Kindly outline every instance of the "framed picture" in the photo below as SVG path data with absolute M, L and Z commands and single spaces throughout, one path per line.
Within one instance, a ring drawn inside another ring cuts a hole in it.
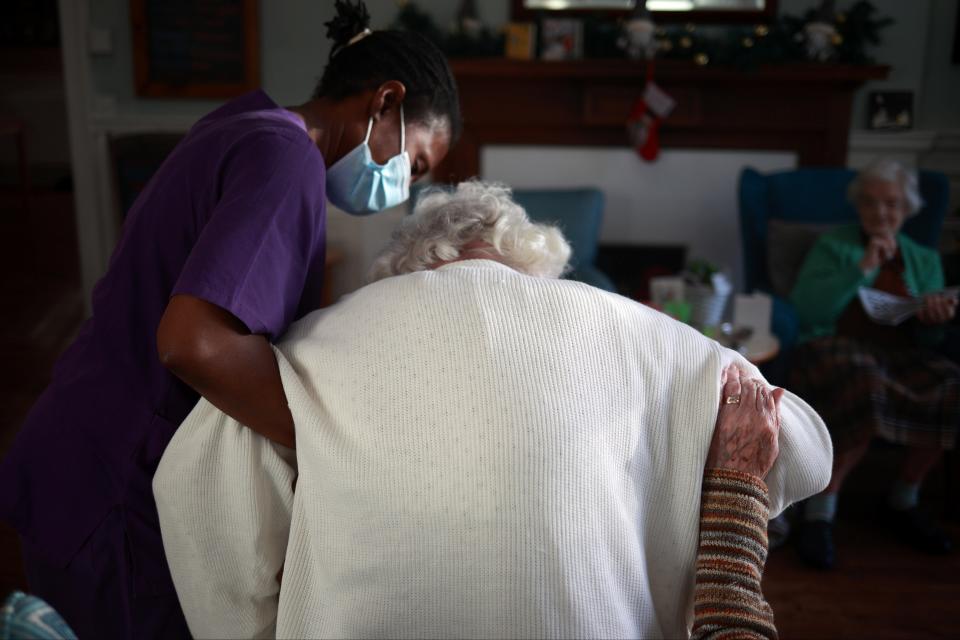
M 583 26 L 581 20 L 566 18 L 544 18 L 541 23 L 540 59 L 553 61 L 581 59 L 583 55 Z
M 206 0 L 202 2 L 170 2 L 166 0 L 130 0 L 134 71 L 137 95 L 151 97 L 228 98 L 258 88 L 260 58 L 259 45 L 258 0 Z
M 867 128 L 871 130 L 902 131 L 912 129 L 914 120 L 913 93 L 909 91 L 888 91 L 886 92 L 871 92 L 868 96 L 868 115 Z

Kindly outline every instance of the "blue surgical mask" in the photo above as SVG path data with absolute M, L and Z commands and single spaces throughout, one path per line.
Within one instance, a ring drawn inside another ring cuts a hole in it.
M 373 121 L 371 116 L 364 141 L 327 170 L 326 179 L 326 195 L 335 206 L 353 215 L 367 215 L 401 204 L 409 198 L 411 171 L 409 156 L 405 149 L 405 128 L 402 104 L 400 108 L 401 132 L 400 153 L 389 159 L 386 164 L 380 165 L 373 160 L 369 144 Z

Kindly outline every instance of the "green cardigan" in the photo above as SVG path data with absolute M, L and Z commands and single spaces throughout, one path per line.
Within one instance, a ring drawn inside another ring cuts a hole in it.
M 797 278 L 790 299 L 797 311 L 800 322 L 800 343 L 818 337 L 835 335 L 837 319 L 857 294 L 859 286 L 871 286 L 879 273 L 878 269 L 865 276 L 858 264 L 865 254 L 860 225 L 849 225 L 822 234 L 807 256 Z M 940 255 L 934 250 L 920 245 L 901 233 L 897 237 L 905 265 L 904 278 L 908 292 L 917 296 L 942 290 L 945 285 Z M 926 345 L 938 339 L 940 332 L 934 326 L 933 331 L 924 331 L 917 338 Z

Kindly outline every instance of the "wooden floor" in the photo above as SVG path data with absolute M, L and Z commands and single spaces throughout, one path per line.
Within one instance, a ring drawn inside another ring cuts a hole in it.
M 960 552 L 944 557 L 927 556 L 900 545 L 883 526 L 878 511 L 888 480 L 896 471 L 901 451 L 881 447 L 871 450 L 870 456 L 849 480 L 841 501 L 835 536 L 838 548 L 838 568 L 830 572 L 813 571 L 802 566 L 791 543 L 770 552 L 764 580 L 764 590 L 775 612 L 777 624 L 782 638 L 874 638 L 879 639 L 960 638 Z M 924 506 L 932 513 L 942 512 L 944 473 L 939 469 L 928 480 L 924 495 Z M 949 523 L 944 525 L 956 542 L 960 542 L 960 525 Z
M 771 552 L 764 584 L 783 638 L 960 638 L 960 553 L 946 558 L 929 558 L 900 547 L 875 523 L 874 513 L 887 479 L 895 468 L 895 451 L 882 450 L 850 479 L 850 492 L 842 502 L 837 534 L 841 564 L 837 571 L 824 574 L 801 567 L 791 547 Z M 0 236 L 4 244 L 0 256 L 0 295 L 4 301 L 0 340 L 0 451 L 2 456 L 35 397 L 47 382 L 52 361 L 73 336 L 82 315 L 71 195 L 51 192 L 34 195 L 29 213 L 21 210 L 18 199 L 0 194 Z M 26 588 L 19 557 L 17 538 L 11 530 L 0 525 L 0 597 L 13 588 Z M 925 498 L 934 510 L 943 505 L 942 474 L 931 479 Z M 954 538 L 960 542 L 960 527 L 952 526 Z

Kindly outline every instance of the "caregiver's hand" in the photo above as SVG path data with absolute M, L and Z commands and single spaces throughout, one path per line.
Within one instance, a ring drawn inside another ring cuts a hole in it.
M 250 333 L 240 320 L 220 307 L 189 295 L 176 295 L 171 298 L 159 324 L 157 335 L 158 354 L 164 366 L 221 410 L 239 422 L 273 441 L 290 448 L 295 447 L 294 426 L 283 388 L 276 358 L 268 341 L 264 336 Z
M 778 388 L 771 391 L 762 381 L 742 377 L 741 370 L 732 364 L 722 372 L 722 383 L 721 403 L 713 438 L 706 462 L 706 469 L 729 469 L 748 473 L 761 479 L 765 478 L 778 455 L 779 415 L 779 402 L 784 392 Z

